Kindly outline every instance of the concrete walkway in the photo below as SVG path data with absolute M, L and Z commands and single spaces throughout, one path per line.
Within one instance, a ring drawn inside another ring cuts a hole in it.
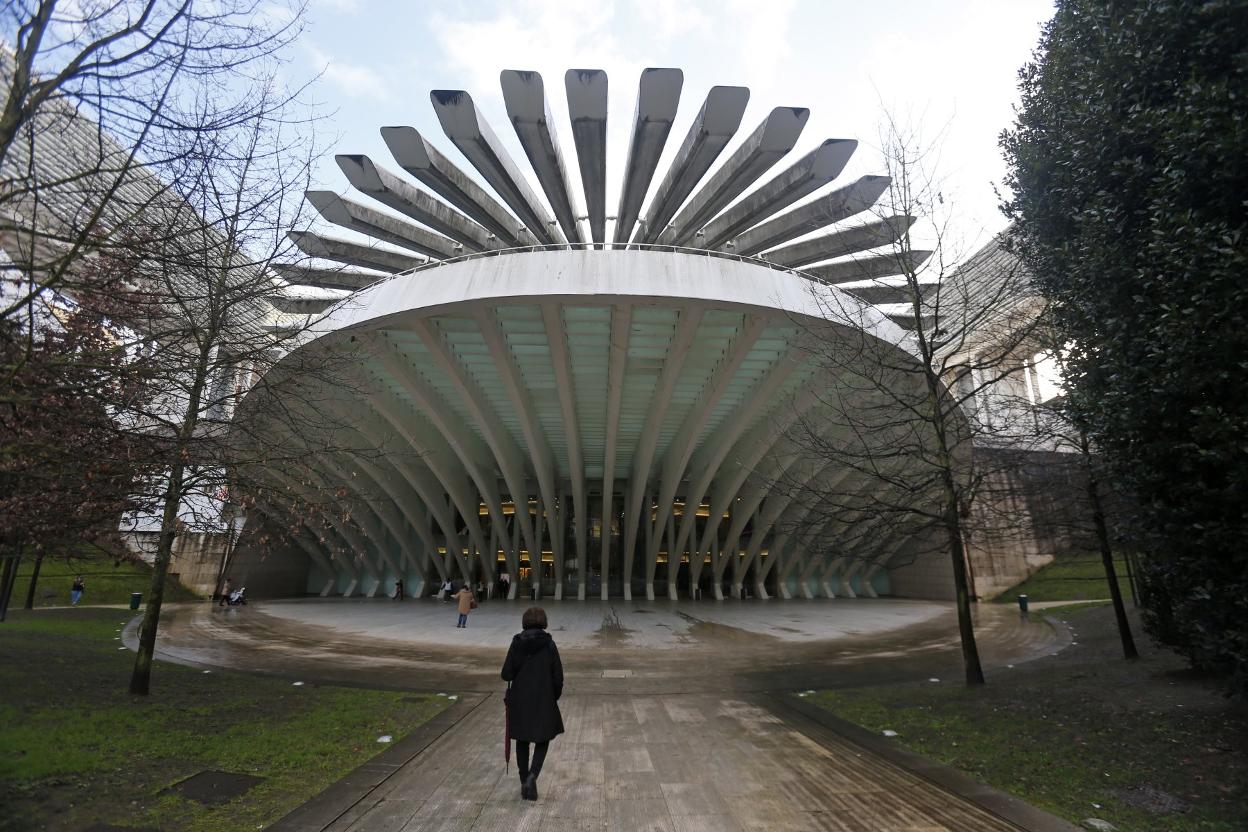
M 1023 828 L 856 745 L 824 732 L 811 732 L 765 696 L 731 697 L 691 694 L 665 697 L 591 695 L 566 697 L 561 704 L 568 732 L 554 742 L 538 785 L 542 797 L 535 803 L 520 800 L 514 759 L 509 772 L 503 772 L 501 700 L 496 694 L 462 707 L 464 715 L 402 765 L 376 768 L 375 777 L 345 781 L 271 828 L 280 832 L 487 832 L 611 830 L 622 832 L 712 832 L 830 830 L 841 832 L 995 832 L 1021 829 L 1065 830 L 1070 826 L 1031 810 Z
M 932 678 L 959 685 L 961 669 L 954 612 L 949 605 L 887 600 L 726 604 L 646 602 L 549 605 L 553 634 L 560 645 L 568 680 L 562 705 L 567 732 L 552 745 L 536 804 L 519 800 L 515 765 L 503 772 L 500 664 L 525 602 L 492 602 L 473 615 L 469 630 L 455 630 L 450 608 L 430 599 L 402 604 L 379 600 L 266 603 L 229 611 L 200 605 L 172 605 L 158 644 L 159 658 L 203 666 L 229 666 L 305 680 L 460 693 L 457 704 L 270 828 L 290 832 L 377 832 L 459 830 L 649 830 L 679 832 L 830 830 L 847 832 L 986 832 L 990 830 L 1069 831 L 1071 825 L 844 723 L 783 691 Z M 977 607 L 977 636 L 989 675 L 1062 648 L 1070 637 L 1035 615 L 1026 620 L 1006 606 Z

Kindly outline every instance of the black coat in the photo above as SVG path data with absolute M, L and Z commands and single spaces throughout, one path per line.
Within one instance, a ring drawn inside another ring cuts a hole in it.
M 557 701 L 562 693 L 564 680 L 562 664 L 554 641 L 544 629 L 528 629 L 516 635 L 509 648 L 501 674 L 503 680 L 512 682 L 509 694 L 510 734 L 513 739 L 528 742 L 547 742 L 565 731 Z

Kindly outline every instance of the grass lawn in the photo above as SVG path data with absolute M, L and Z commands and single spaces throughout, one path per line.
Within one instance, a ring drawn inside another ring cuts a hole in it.
M 887 729 L 898 732 L 897 742 L 1078 824 L 1087 817 L 1108 820 L 1119 829 L 1149 832 L 1230 832 L 1244 829 L 1248 814 L 1248 706 L 1224 699 L 1218 682 L 1193 675 L 1178 656 L 1151 646 L 1132 615 L 1141 660 L 1123 661 L 1109 605 L 1071 605 L 1055 612 L 1077 632 L 1076 643 L 1057 655 L 989 674 L 988 685 L 978 691 L 948 683 L 818 692 L 808 698 L 845 719 L 877 732 Z
M 131 697 L 126 690 L 135 655 L 116 640 L 130 613 L 118 609 L 14 610 L 0 629 L 0 795 L 0 830 L 82 830 L 97 822 L 161 830 L 254 830 L 274 821 L 386 747 L 377 738 L 389 733 L 396 741 L 447 705 L 445 698 L 395 692 L 307 685 L 298 687 L 279 679 L 156 664 L 151 697 Z M 164 789 L 206 769 L 264 777 L 264 781 L 227 803 L 210 808 Z
M 65 606 L 70 603 L 69 591 L 75 576 L 82 575 L 87 586 L 80 605 L 128 604 L 132 592 L 148 593 L 152 568 L 142 562 L 125 562 L 115 566 L 114 561 L 105 555 L 84 558 L 48 553 L 41 566 L 34 601 L 34 607 Z M 9 608 L 21 608 L 24 604 L 35 562 L 33 555 L 22 559 Z M 197 596 L 174 580 L 166 581 L 165 601 L 194 600 Z
M 1081 554 L 1063 556 L 1039 570 L 1022 583 L 995 598 L 997 602 L 1016 603 L 1019 594 L 1027 594 L 1030 601 L 1060 601 L 1101 600 L 1110 598 L 1109 588 L 1100 554 Z M 1116 555 L 1115 566 L 1122 595 L 1129 604 L 1131 597 L 1125 558 Z

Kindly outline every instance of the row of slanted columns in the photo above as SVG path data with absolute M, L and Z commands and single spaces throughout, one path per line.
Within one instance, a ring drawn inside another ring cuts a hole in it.
M 317 535 L 296 535 L 296 544 L 326 577 L 319 594 L 372 595 L 389 593 L 388 582 L 400 577 L 407 579 L 409 595 L 431 594 L 444 580 L 496 582 L 501 571 L 511 574 L 510 598 L 542 596 L 545 553 L 550 552 L 554 599 L 562 599 L 566 588 L 578 599 L 586 599 L 592 573 L 596 572 L 602 599 L 609 598 L 611 585 L 620 584 L 622 597 L 631 600 L 635 580 L 639 578 L 648 601 L 663 593 L 672 600 L 704 591 L 710 597 L 802 598 L 874 596 L 873 579 L 905 541 L 873 528 L 855 529 L 854 538 L 862 542 L 853 554 L 837 554 L 834 545 L 844 526 L 828 519 L 815 523 L 805 510 L 774 494 L 736 500 L 728 512 L 711 516 L 711 505 L 684 506 L 678 499 L 663 513 L 653 501 L 656 494 L 643 492 L 636 531 L 630 536 L 622 524 L 629 518 L 630 497 L 586 500 L 594 509 L 615 511 L 612 516 L 587 517 L 582 529 L 569 494 L 563 492 L 554 506 L 546 507 L 538 497 L 525 502 L 504 501 L 494 512 L 484 506 L 471 518 L 460 517 L 444 495 L 441 511 L 408 503 L 403 514 L 392 500 L 337 498 L 339 512 L 327 512 Z M 357 461 L 367 477 L 355 496 L 364 497 L 364 487 L 377 487 L 388 497 L 406 499 L 399 463 L 388 470 L 380 463 Z M 498 515 L 506 521 L 470 531 L 471 521 Z M 576 545 L 578 536 L 590 543 L 590 525 L 600 530 L 592 545 Z M 678 534 L 687 517 L 692 527 L 687 535 Z M 525 522 L 531 524 L 532 548 L 524 532 Z M 659 576 L 659 564 L 666 562 L 666 576 Z M 525 564 L 529 570 L 524 581 L 519 578 Z M 682 550 L 677 541 L 689 541 Z

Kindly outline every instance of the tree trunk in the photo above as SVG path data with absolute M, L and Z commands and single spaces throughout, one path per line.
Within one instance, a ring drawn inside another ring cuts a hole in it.
M 946 527 L 956 592 L 957 615 L 966 682 L 967 686 L 978 686 L 986 683 L 976 643 L 970 600 L 971 596 L 966 566 L 966 554 L 956 500 L 950 499 L 951 505 L 946 507 Z
M 1092 510 L 1093 522 L 1113 605 L 1124 657 L 1128 659 L 1139 658 L 1129 625 L 1113 559 L 1113 555 L 1099 491 L 1099 483 L 1092 469 L 1089 444 L 1086 434 L 1080 434 L 1086 474 L 1086 490 Z
M 21 558 L 20 545 L 17 554 L 10 558 L 5 559 L 5 563 L 3 575 L 0 579 L 0 623 L 6 619 L 11 596 L 16 580 Z
M 181 501 L 184 466 L 180 461 L 174 463 L 166 490 L 160 535 L 141 628 L 139 644 L 129 688 L 130 694 L 145 695 L 149 694 L 151 668 L 166 576 L 177 529 L 178 511 Z
M 35 560 L 29 586 L 27 592 L 24 605 L 24 609 L 29 610 L 33 609 L 35 595 L 37 583 L 41 568 L 42 561 L 44 557 L 44 553 L 41 548 Z

